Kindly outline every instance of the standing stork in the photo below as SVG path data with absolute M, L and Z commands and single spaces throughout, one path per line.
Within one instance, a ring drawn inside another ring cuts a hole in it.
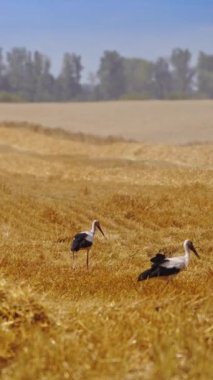
M 71 248 L 70 248 L 73 255 L 73 269 L 74 267 L 74 260 L 75 252 L 77 252 L 80 250 L 85 250 L 87 251 L 87 255 L 86 259 L 87 269 L 89 268 L 89 252 L 93 244 L 94 236 L 95 236 L 96 228 L 98 228 L 104 237 L 105 237 L 104 233 L 98 220 L 94 220 L 92 223 L 92 227 L 90 231 L 81 232 L 75 235 L 73 239 L 71 244 Z
M 183 256 L 179 256 L 170 258 L 168 258 L 164 255 L 166 254 L 158 253 L 152 258 L 151 259 L 152 264 L 151 268 L 141 273 L 138 278 L 138 281 L 142 281 L 150 278 L 157 277 L 166 277 L 168 278 L 177 274 L 188 266 L 189 262 L 190 255 L 190 251 L 194 252 L 197 257 L 200 258 L 200 257 L 193 244 L 191 240 L 185 240 L 183 244 L 185 253 Z

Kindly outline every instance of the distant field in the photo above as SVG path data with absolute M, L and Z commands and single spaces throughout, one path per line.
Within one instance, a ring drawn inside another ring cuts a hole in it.
M 79 132 L 102 136 L 121 136 L 128 139 L 140 140 L 145 142 L 181 144 L 199 142 L 213 142 L 213 101 L 193 101 L 135 101 L 96 103 L 67 103 L 62 104 L 58 103 L 46 104 L 42 103 L 36 104 L 0 104 L 0 121 L 24 121 L 36 123 L 53 128 L 60 127 L 72 132 Z
M 58 131 L 44 131 L 40 128 L 18 124 L 1 124 L 0 129 L 0 379 L 5 380 L 86 380 L 211 380 L 213 371 L 212 353 L 213 341 L 212 317 L 213 259 L 212 224 L 213 206 L 213 144 L 172 145 L 148 144 L 111 139 L 102 140 L 85 136 L 69 136 Z M 163 248 L 169 256 L 183 254 L 182 242 L 187 238 L 192 239 L 201 257 L 200 261 L 192 254 L 188 270 L 181 273 L 169 283 L 155 279 L 141 283 L 137 282 L 138 274 L 149 266 L 151 256 Z M 93 218 L 99 218 L 108 239 L 104 239 L 98 232 L 91 253 L 91 265 L 88 272 L 85 267 L 85 253 L 79 252 L 76 269 L 72 269 L 69 251 L 71 238 L 76 232 L 89 229 Z M 99 105 L 85 105 L 85 109 L 90 109 Z M 108 105 L 101 105 L 105 115 Z M 113 104 L 114 108 L 125 106 Z

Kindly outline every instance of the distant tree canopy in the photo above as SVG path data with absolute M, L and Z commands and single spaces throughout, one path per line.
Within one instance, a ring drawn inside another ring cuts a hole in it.
M 125 90 L 125 82 L 124 63 L 124 59 L 115 51 L 105 51 L 103 56 L 101 60 L 98 72 L 98 76 L 100 80 L 100 91 L 104 99 L 116 99 L 120 98 L 123 94 Z
M 213 56 L 200 52 L 196 65 L 191 65 L 191 51 L 178 48 L 173 49 L 169 58 L 159 57 L 155 62 L 141 58 L 129 58 L 121 56 L 117 51 L 105 51 L 100 60 L 99 67 L 96 73 L 90 73 L 87 83 L 82 83 L 81 79 L 83 67 L 80 56 L 74 53 L 66 52 L 62 59 L 61 69 L 58 75 L 52 75 L 50 59 L 39 51 L 31 52 L 25 48 L 15 47 L 5 54 L 0 47 L 0 102 L 19 101 L 40 102 L 59 101 L 129 99 L 175 99 L 198 98 L 213 98 Z
M 125 95 L 131 98 L 138 97 L 147 98 L 152 97 L 153 83 L 153 76 L 154 64 L 151 62 L 143 59 L 135 58 L 124 58 L 124 71 L 126 82 L 125 91 Z
M 62 66 L 60 74 L 56 78 L 50 73 L 51 65 L 49 58 L 37 51 L 32 53 L 23 48 L 15 48 L 6 54 L 6 58 L 3 57 L 2 49 L 0 49 L 0 94 L 3 93 L 5 99 L 5 94 L 16 95 L 20 100 L 33 102 L 38 101 L 42 102 L 47 101 L 68 101 L 77 99 L 81 91 L 81 86 L 80 82 L 81 76 L 81 72 L 83 68 L 81 64 L 81 57 L 75 54 L 65 53 L 63 57 Z
M 213 98 L 213 55 L 208 55 L 202 52 L 201 52 L 198 59 L 197 69 L 198 81 L 198 92 L 202 97 L 207 98 Z
M 81 92 L 81 87 L 80 82 L 81 76 L 81 72 L 83 68 L 81 64 L 81 57 L 74 54 L 65 53 L 63 59 L 62 67 L 61 72 L 58 78 L 57 79 L 57 84 L 56 82 L 57 88 L 56 95 L 57 97 L 57 93 L 60 94 L 60 100 L 64 101 L 68 101 L 73 99 L 77 99 Z
M 153 78 L 154 86 L 153 91 L 157 99 L 167 99 L 171 97 L 173 86 L 172 73 L 171 73 L 169 68 L 169 64 L 167 60 L 163 58 L 160 58 L 155 62 L 154 67 Z
M 173 90 L 174 94 L 176 94 L 181 98 L 189 97 L 192 93 L 193 89 L 193 78 L 195 74 L 195 69 L 190 67 L 191 55 L 191 53 L 187 50 L 178 49 L 174 49 L 172 52 L 170 62 L 171 60 L 172 70 L 172 76 Z

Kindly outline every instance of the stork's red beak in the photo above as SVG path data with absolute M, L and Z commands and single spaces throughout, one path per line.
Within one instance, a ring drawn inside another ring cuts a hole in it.
M 105 235 L 99 223 L 97 226 L 100 231 L 105 238 Z
M 191 247 L 192 250 L 199 259 L 200 257 L 200 256 L 194 246 Z

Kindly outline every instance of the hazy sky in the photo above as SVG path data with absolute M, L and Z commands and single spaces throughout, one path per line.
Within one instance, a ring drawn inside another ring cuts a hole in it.
M 213 54 L 213 0 L 0 0 L 0 46 L 6 51 L 15 46 L 26 47 L 30 50 L 37 49 L 49 56 L 52 61 L 53 72 L 58 73 L 63 52 L 74 52 L 82 56 L 82 62 L 85 68 L 83 78 L 87 78 L 89 72 L 96 71 L 98 66 L 99 60 L 104 50 L 116 49 L 121 55 L 132 57 L 141 57 L 153 60 L 160 56 L 169 56 L 173 47 L 190 48 L 195 58 L 200 50 Z

